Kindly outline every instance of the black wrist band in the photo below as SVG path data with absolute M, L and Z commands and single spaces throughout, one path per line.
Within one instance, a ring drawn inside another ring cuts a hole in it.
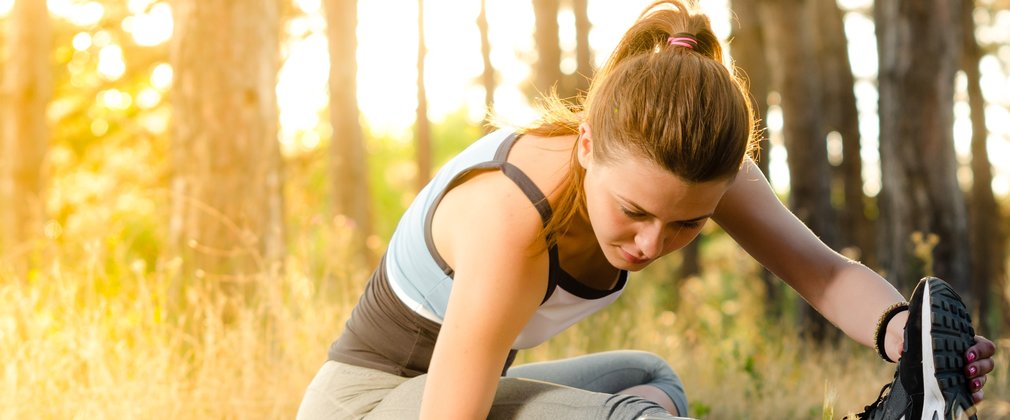
M 894 316 L 903 311 L 908 310 L 909 306 L 908 302 L 900 302 L 890 305 L 881 316 L 878 321 L 874 335 L 874 347 L 877 353 L 887 362 L 896 363 L 896 361 L 892 360 L 887 356 L 884 343 L 886 335 L 886 329 L 888 324 Z

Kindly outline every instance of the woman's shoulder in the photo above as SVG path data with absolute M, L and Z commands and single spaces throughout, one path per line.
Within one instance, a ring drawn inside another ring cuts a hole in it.
M 449 221 L 448 225 L 479 231 L 493 229 L 501 225 L 508 225 L 515 236 L 536 236 L 543 223 L 540 215 L 520 185 L 500 171 L 494 170 L 475 172 L 447 193 L 439 204 L 434 217 L 439 218 L 440 214 Z
M 572 162 L 572 153 L 576 140 L 576 136 L 544 137 L 529 134 L 524 136 L 516 143 L 508 157 L 508 162 L 519 168 L 537 187 L 545 196 L 551 197 L 553 192 L 558 189 L 569 176 L 570 166 Z
M 539 240 L 543 222 L 540 214 L 518 185 L 500 171 L 483 171 L 468 177 L 465 181 L 448 192 L 436 209 L 432 223 L 432 237 L 439 252 L 449 265 L 455 267 L 456 257 L 464 250 L 469 253 L 475 249 L 488 252 L 518 255 L 515 251 L 523 251 L 522 255 L 532 256 L 546 251 Z

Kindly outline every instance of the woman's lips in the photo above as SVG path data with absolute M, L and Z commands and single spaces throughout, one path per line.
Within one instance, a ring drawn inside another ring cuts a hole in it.
M 642 259 L 635 257 L 631 254 L 626 251 L 622 248 L 619 248 L 621 254 L 623 258 L 627 261 L 632 264 L 640 264 L 648 261 L 648 259 Z

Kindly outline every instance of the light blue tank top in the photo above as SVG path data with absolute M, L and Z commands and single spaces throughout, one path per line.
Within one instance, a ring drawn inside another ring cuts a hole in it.
M 552 211 L 543 193 L 520 169 L 505 160 L 510 149 L 519 136 L 511 131 L 499 130 L 485 136 L 468 147 L 444 165 L 415 198 L 400 220 L 388 246 L 384 268 L 394 293 L 406 306 L 421 316 L 441 324 L 444 317 L 453 281 L 453 271 L 440 256 L 434 246 L 431 234 L 431 224 L 435 208 L 445 193 L 467 174 L 477 170 L 500 170 L 520 187 L 537 209 L 546 224 Z M 622 270 L 617 285 L 611 290 L 592 289 L 580 283 L 559 267 L 557 246 L 549 248 L 550 268 L 548 289 L 543 302 L 513 345 L 513 349 L 528 348 L 541 343 L 578 321 L 614 301 L 620 294 L 626 284 L 627 272 Z

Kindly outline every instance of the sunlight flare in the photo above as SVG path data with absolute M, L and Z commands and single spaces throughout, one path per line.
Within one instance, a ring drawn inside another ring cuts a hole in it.
M 125 18 L 122 24 L 124 30 L 130 33 L 134 42 L 138 45 L 146 47 L 160 45 L 169 41 L 174 30 L 171 7 L 166 3 L 157 3 L 147 12 L 141 13 Z
M 98 72 L 107 80 L 116 80 L 124 75 L 126 68 L 122 48 L 117 45 L 109 45 L 101 49 L 99 53 L 99 60 L 97 68 Z
M 137 95 L 137 106 L 141 109 L 151 109 L 158 105 L 161 101 L 161 93 L 153 88 L 143 88 Z
M 81 51 L 85 51 L 92 46 L 92 38 L 90 33 L 84 32 L 80 32 L 73 37 L 72 44 L 75 50 Z
M 168 63 L 161 63 L 154 68 L 151 75 L 150 80 L 153 87 L 163 92 L 167 91 L 171 86 L 173 78 L 173 69 Z
M 48 0 L 47 7 L 54 16 L 62 18 L 79 27 L 90 27 L 95 25 L 102 20 L 105 14 L 105 8 L 102 3 L 92 1 L 90 2 L 83 2 L 71 0 Z
M 124 111 L 129 109 L 133 102 L 132 98 L 129 94 L 114 88 L 103 91 L 99 94 L 101 104 L 112 110 Z

